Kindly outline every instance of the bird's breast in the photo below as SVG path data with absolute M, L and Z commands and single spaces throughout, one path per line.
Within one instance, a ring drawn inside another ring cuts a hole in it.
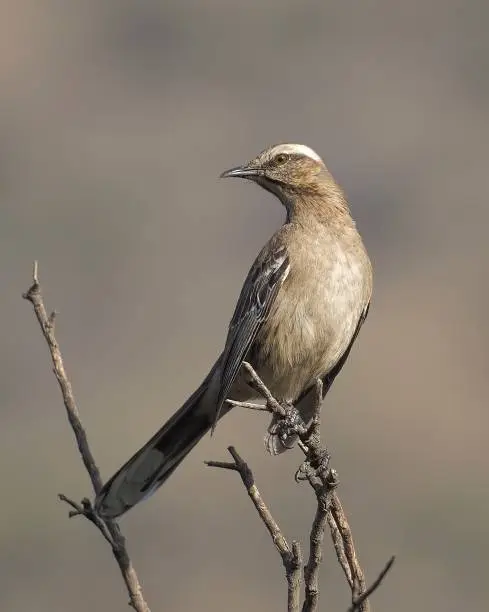
M 261 373 L 277 395 L 282 399 L 293 401 L 319 376 L 324 376 L 337 362 L 349 346 L 361 315 L 368 302 L 370 293 L 369 280 L 370 266 L 362 245 L 345 248 L 341 241 L 329 237 L 322 241 L 316 238 L 312 244 L 305 240 L 289 253 L 290 271 L 282 286 L 257 342 L 258 357 Z

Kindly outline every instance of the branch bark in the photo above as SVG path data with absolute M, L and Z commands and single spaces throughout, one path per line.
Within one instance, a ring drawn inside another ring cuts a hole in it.
M 62 395 L 67 417 L 74 433 L 79 452 L 86 470 L 89 475 L 95 495 L 103 488 L 100 473 L 90 449 L 85 431 L 82 424 L 70 381 L 66 373 L 59 345 L 55 336 L 55 326 L 56 310 L 49 315 L 45 307 L 38 276 L 38 265 L 35 261 L 33 272 L 33 283 L 23 297 L 31 303 L 49 349 L 53 365 L 53 370 L 59 385 Z M 116 521 L 102 520 L 93 510 L 90 500 L 85 499 L 79 504 L 60 493 L 59 498 L 74 509 L 68 513 L 70 517 L 83 515 L 95 525 L 109 544 L 120 570 L 130 599 L 129 604 L 138 612 L 151 612 L 144 598 L 138 578 L 128 553 L 124 538 Z

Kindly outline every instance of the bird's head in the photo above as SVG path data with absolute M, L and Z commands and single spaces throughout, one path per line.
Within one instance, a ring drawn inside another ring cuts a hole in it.
M 255 182 L 278 197 L 286 207 L 299 196 L 308 197 L 326 197 L 333 187 L 339 190 L 320 156 L 307 146 L 298 144 L 278 144 L 266 149 L 253 159 L 244 165 L 233 168 L 221 174 L 221 178 L 235 177 L 251 180 Z

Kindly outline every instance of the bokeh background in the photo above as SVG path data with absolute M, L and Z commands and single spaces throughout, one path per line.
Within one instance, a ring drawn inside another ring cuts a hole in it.
M 94 452 L 105 479 L 134 452 L 198 385 L 221 348 L 237 294 L 254 255 L 283 219 L 282 207 L 269 195 L 248 183 L 217 181 L 219 172 L 248 159 L 269 144 L 284 141 L 306 142 L 321 154 L 345 190 L 375 265 L 375 294 L 367 325 L 325 404 L 323 429 L 341 478 L 341 493 L 369 581 L 393 552 L 398 556 L 396 567 L 372 601 L 375 610 L 486 610 L 489 535 L 488 282 L 489 3 L 435 0 L 341 2 L 276 0 L 72 1 L 2 2 L 0 25 L 0 244 L 1 266 L 0 470 L 3 493 L 0 514 L 0 609 L 19 612 L 125 610 L 127 600 L 118 570 L 104 541 L 86 520 L 67 520 L 67 509 L 55 499 L 59 491 L 79 499 L 90 491 L 60 400 L 46 347 L 30 307 L 20 296 L 29 286 L 32 260 L 37 257 L 47 305 L 60 311 L 56 330 Z M 301 458 L 297 451 L 272 461 L 261 446 L 266 416 L 236 411 L 221 422 L 214 439 L 206 438 L 159 493 L 123 519 L 122 526 L 152 610 L 284 610 L 286 588 L 281 564 L 236 475 L 205 469 L 203 459 L 225 459 L 227 445 L 234 443 L 254 468 L 257 482 L 288 537 L 306 542 L 315 504 L 308 487 L 295 485 L 291 477 Z M 328 542 L 322 571 L 322 609 L 346 610 L 349 594 Z

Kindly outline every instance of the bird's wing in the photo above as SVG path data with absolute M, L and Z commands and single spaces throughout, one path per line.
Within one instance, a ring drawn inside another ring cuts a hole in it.
M 367 317 L 370 305 L 369 301 L 363 310 L 358 322 L 354 333 L 347 348 L 340 358 L 330 371 L 323 377 L 323 399 L 332 385 L 334 380 L 341 370 L 349 356 L 350 352 L 362 326 Z
M 253 265 L 245 281 L 229 326 L 228 334 L 221 362 L 221 377 L 215 422 L 218 420 L 222 404 L 225 401 L 242 363 L 255 338 L 267 316 L 281 286 L 288 274 L 290 267 L 289 259 L 285 245 L 280 245 L 262 251 Z

